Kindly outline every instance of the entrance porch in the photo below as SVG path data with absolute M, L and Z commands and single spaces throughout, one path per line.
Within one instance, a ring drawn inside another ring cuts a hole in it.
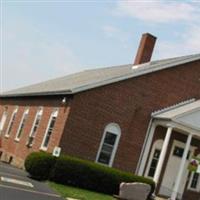
M 196 149 L 200 147 L 200 101 L 193 101 L 181 105 L 157 112 L 153 113 L 151 123 L 150 125 L 148 138 L 146 142 L 146 147 L 143 154 L 143 159 L 141 162 L 138 174 L 153 178 L 156 184 L 156 194 L 159 196 L 169 198 L 172 200 L 180 199 L 178 200 L 198 200 L 200 197 L 200 177 L 199 173 L 189 171 L 188 166 Z

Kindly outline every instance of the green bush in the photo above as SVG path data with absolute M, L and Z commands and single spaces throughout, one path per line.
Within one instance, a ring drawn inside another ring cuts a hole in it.
M 121 182 L 139 182 L 146 183 L 151 185 L 151 191 L 150 195 L 152 194 L 155 188 L 155 185 L 153 181 L 144 177 L 133 175 L 135 174 L 125 172 L 96 163 L 68 156 L 61 156 L 57 159 L 50 154 L 42 152 L 36 152 L 30 154 L 25 161 L 25 168 L 34 179 L 44 180 L 49 179 L 57 183 L 65 184 L 90 190 L 107 194 L 118 194 L 119 190 L 119 186 Z
M 119 190 L 119 186 L 121 182 L 140 182 L 150 184 L 152 189 L 150 194 L 152 194 L 155 188 L 155 185 L 153 181 L 144 177 L 138 176 L 112 168 L 107 167 L 99 164 L 67 156 L 60 156 L 57 160 L 55 166 L 51 172 L 50 179 L 58 183 L 69 185 L 82 188 L 104 193 L 109 194 L 118 194 Z
M 43 152 L 34 152 L 27 156 L 27 157 L 25 161 L 25 167 L 26 171 L 30 174 L 32 178 L 39 180 L 46 180 L 49 178 L 50 172 L 52 169 L 56 161 L 56 158 L 51 155 L 51 154 Z

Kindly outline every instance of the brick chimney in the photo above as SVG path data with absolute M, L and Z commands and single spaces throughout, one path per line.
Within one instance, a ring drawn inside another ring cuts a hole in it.
M 136 57 L 135 58 L 134 65 L 136 65 L 148 62 L 151 60 L 152 55 L 155 44 L 157 38 L 154 36 L 148 33 L 144 33 L 142 36 L 139 47 L 137 53 Z

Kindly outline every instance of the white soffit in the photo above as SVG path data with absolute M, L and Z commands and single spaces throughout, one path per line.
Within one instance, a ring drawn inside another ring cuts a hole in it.
M 181 106 L 177 108 L 171 109 L 171 110 L 153 115 L 153 118 L 157 119 L 170 120 L 177 123 L 187 127 L 193 128 L 197 130 L 200 130 L 200 100 L 197 100 L 197 101 Z
M 200 109 L 198 110 L 193 111 L 195 112 L 186 113 L 188 114 L 179 117 L 175 119 L 172 120 L 174 121 L 185 126 L 195 129 L 200 130 Z

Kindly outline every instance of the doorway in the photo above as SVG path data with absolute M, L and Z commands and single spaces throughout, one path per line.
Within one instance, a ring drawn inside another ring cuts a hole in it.
M 174 140 L 170 154 L 166 168 L 163 178 L 160 188 L 159 193 L 159 195 L 166 196 L 168 197 L 171 196 L 175 183 L 180 166 L 182 157 L 184 152 L 185 145 L 186 144 L 176 140 Z M 191 154 L 191 148 L 188 154 L 186 163 L 184 167 L 184 172 L 181 180 L 181 184 L 178 193 L 177 198 L 180 199 L 181 199 L 183 194 L 189 171 L 187 169 L 189 162 Z

